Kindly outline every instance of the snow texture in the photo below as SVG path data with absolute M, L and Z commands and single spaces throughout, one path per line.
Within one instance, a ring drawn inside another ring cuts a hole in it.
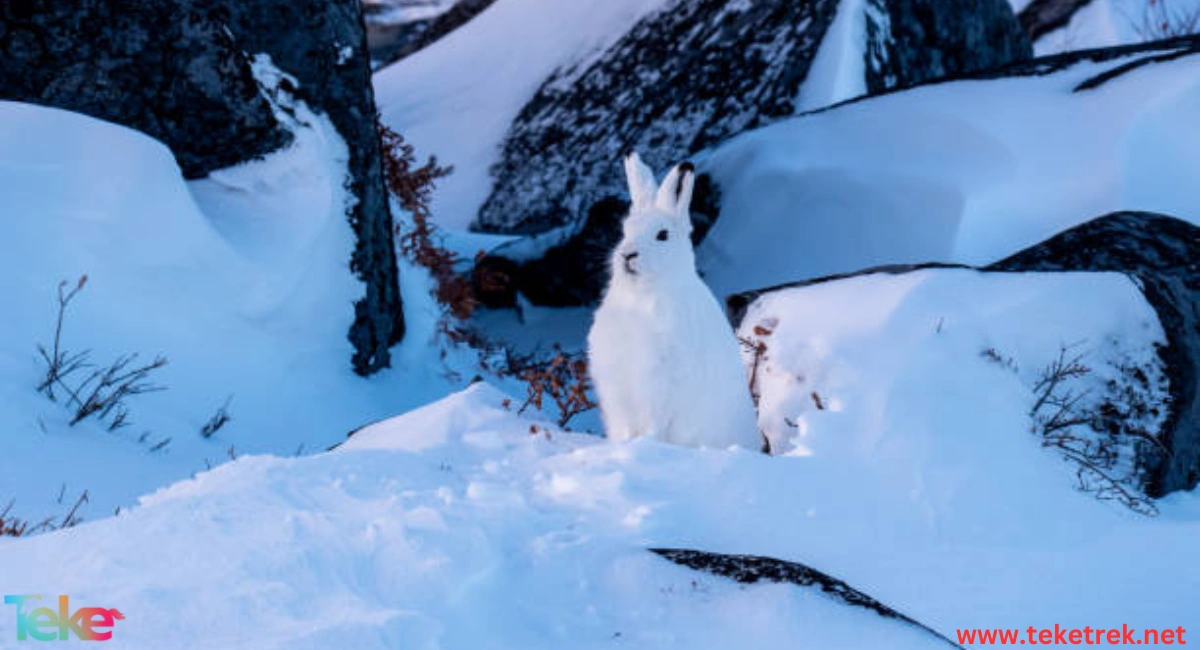
M 433 331 L 419 273 L 407 273 L 405 291 L 416 300 L 407 315 L 419 324 L 411 340 L 393 350 L 403 368 L 368 381 L 351 374 L 345 333 L 360 285 L 346 267 L 354 239 L 345 217 L 345 146 L 327 120 L 296 104 L 297 134 L 292 147 L 259 161 L 220 171 L 189 186 L 165 146 L 131 130 L 72 113 L 28 105 L 0 102 L 0 191 L 11 217 L 0 222 L 0 292 L 5 301 L 0 344 L 0 501 L 16 500 L 13 514 L 34 520 L 65 511 L 84 489 L 91 498 L 80 514 L 86 519 L 106 516 L 144 493 L 244 453 L 309 454 L 340 440 L 348 430 L 438 398 L 453 387 L 428 340 Z M 90 419 L 71 427 L 69 410 L 35 391 L 44 369 L 34 346 L 52 343 L 56 311 L 55 290 L 61 280 L 73 283 L 84 273 L 90 279 L 67 311 L 62 340 L 71 351 L 89 350 L 97 364 L 134 351 L 147 360 L 160 352 L 170 361 L 154 378 L 167 390 L 130 398 L 130 426 L 112 432 Z M 202 439 L 200 428 L 228 398 L 232 420 L 211 439 Z
M 945 635 L 960 627 L 1093 626 L 1114 620 L 1138 627 L 1195 627 L 1199 622 L 1190 594 L 1200 587 L 1200 576 L 1191 560 L 1200 526 L 1200 505 L 1190 493 L 1169 499 L 1157 520 L 1130 515 L 1064 487 L 1062 468 L 1027 436 L 1013 435 L 1018 413 L 973 418 L 968 428 L 916 426 L 881 436 L 877 429 L 830 440 L 824 454 L 769 457 L 754 452 L 700 451 L 647 441 L 614 444 L 523 419 L 501 406 L 506 395 L 484 384 L 412 413 L 362 430 L 335 453 L 296 459 L 247 457 L 150 495 L 127 514 L 48 536 L 0 543 L 0 574 L 11 593 L 70 593 L 73 603 L 120 607 L 126 618 L 114 631 L 122 649 L 159 649 L 167 638 L 193 649 L 446 648 L 678 647 L 683 648 L 945 648 L 944 641 L 871 612 L 843 605 L 812 589 L 769 583 L 743 585 L 670 564 L 646 548 L 686 547 L 797 560 L 837 577 Z M 1001 384 L 991 404 L 1022 400 L 1020 392 Z M 13 617 L 2 616 L 0 638 L 13 638 Z
M 701 172 L 711 173 L 722 195 L 721 216 L 697 252 L 700 271 L 718 296 L 885 264 L 937 261 L 985 265 L 1089 219 L 1123 209 L 1148 210 L 1200 223 L 1200 188 L 1187 176 L 1199 163 L 1192 117 L 1200 100 L 1200 56 L 1181 49 L 1182 55 L 1144 52 L 1097 63 L 1085 61 L 1051 74 L 937 84 L 858 102 L 782 122 L 741 136 L 696 159 Z M 1175 59 L 1141 65 L 1160 56 Z

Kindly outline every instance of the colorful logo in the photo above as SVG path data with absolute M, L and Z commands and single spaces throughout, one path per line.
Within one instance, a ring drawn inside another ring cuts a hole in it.
M 22 610 L 26 600 L 41 600 L 41 595 L 6 595 L 3 602 L 7 605 L 16 605 L 17 641 L 24 641 L 30 638 L 39 641 L 67 641 L 72 633 L 79 639 L 85 641 L 109 641 L 113 635 L 111 629 L 117 620 L 124 620 L 124 615 L 117 609 L 90 607 L 80 608 L 71 614 L 68 595 L 58 595 L 58 612 L 48 607 L 41 607 L 24 614 Z

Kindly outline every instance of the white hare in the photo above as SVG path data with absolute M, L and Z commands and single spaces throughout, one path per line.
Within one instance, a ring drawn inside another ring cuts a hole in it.
M 608 437 L 618 441 L 646 435 L 666 442 L 691 446 L 724 447 L 735 445 L 758 451 L 763 445 L 736 338 L 717 300 L 697 274 L 691 239 L 690 204 L 694 183 L 694 167 L 684 162 L 670 171 L 661 186 L 635 152 L 624 160 L 633 207 L 623 225 L 624 237 L 611 256 L 611 279 L 588 336 L 589 363 Z

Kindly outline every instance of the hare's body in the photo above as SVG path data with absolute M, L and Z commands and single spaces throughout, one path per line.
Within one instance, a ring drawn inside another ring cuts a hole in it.
M 692 184 L 690 165 L 674 169 L 659 189 L 651 192 L 652 175 L 634 155 L 626 163 L 635 204 L 625 225 L 625 238 L 613 254 L 612 279 L 588 337 L 590 366 L 608 436 L 618 441 L 646 435 L 671 443 L 694 446 L 725 447 L 734 444 L 757 450 L 762 443 L 736 339 L 717 300 L 695 272 L 687 210 Z

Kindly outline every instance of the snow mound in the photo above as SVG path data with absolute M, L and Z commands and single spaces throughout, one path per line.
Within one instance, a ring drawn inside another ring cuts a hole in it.
M 298 128 L 293 146 L 264 160 L 225 170 L 188 186 L 167 147 L 135 131 L 69 112 L 15 103 L 0 103 L 0 191 L 12 216 L 0 223 L 0 290 L 8 316 L 0 324 L 0 447 L 0 502 L 16 499 L 16 515 L 37 520 L 71 506 L 57 503 L 89 490 L 91 501 L 82 511 L 84 518 L 106 515 L 139 495 L 245 452 L 293 453 L 323 449 L 353 428 L 439 397 L 450 389 L 435 355 L 418 334 L 400 357 L 412 361 L 406 368 L 369 381 L 355 377 L 348 366 L 350 346 L 345 337 L 353 301 L 362 289 L 346 267 L 353 241 L 344 213 L 345 146 L 326 120 L 297 107 L 309 128 Z M 147 360 L 160 353 L 170 362 L 151 378 L 167 390 L 130 398 L 129 426 L 113 431 L 91 419 L 71 427 L 68 409 L 35 392 L 44 370 L 34 346 L 52 343 L 56 311 L 55 290 L 61 280 L 74 284 L 84 273 L 90 278 L 67 312 L 62 340 L 70 351 L 90 350 L 93 362 L 106 364 L 121 354 L 135 352 Z M 232 419 L 213 439 L 202 439 L 200 429 L 228 398 Z
M 712 174 L 722 193 L 721 216 L 698 251 L 698 265 L 718 295 L 887 264 L 935 261 L 986 264 L 1096 216 L 1125 209 L 1155 211 L 1200 223 L 1200 188 L 1180 175 L 1198 165 L 1190 117 L 1200 99 L 1200 56 L 1189 55 L 1171 62 L 1139 66 L 1091 90 L 1075 91 L 1080 82 L 1137 59 L 1119 59 L 1100 64 L 1084 63 L 1051 75 L 944 83 L 849 104 L 755 130 L 724 144 L 698 162 L 701 170 Z
M 504 394 L 484 384 L 438 403 L 365 429 L 333 453 L 298 459 L 247 457 L 160 491 L 121 516 L 38 538 L 0 542 L 0 572 L 10 593 L 70 593 L 74 602 L 119 607 L 126 617 L 114 631 L 123 648 L 159 648 L 166 637 L 190 648 L 384 648 L 739 647 L 936 648 L 942 641 L 804 589 L 775 584 L 745 586 L 675 566 L 646 551 L 650 547 L 687 547 L 797 559 L 830 573 L 945 634 L 967 626 L 1088 625 L 1107 620 L 1163 627 L 1198 623 L 1188 595 L 1200 585 L 1200 574 L 1189 560 L 1200 525 L 1200 506 L 1190 494 L 1175 498 L 1159 520 L 1126 515 L 1059 486 L 1057 467 L 1020 433 L 985 423 L 966 431 L 943 430 L 937 442 L 904 430 L 887 440 L 877 461 L 847 452 L 770 457 L 750 452 L 699 451 L 643 441 L 619 445 L 522 418 L 503 407 Z M 1118 562 L 1132 548 L 1154 548 L 1136 563 Z M 12 617 L 0 617 L 0 638 L 12 638 Z
M 895 275 L 880 273 L 768 293 L 748 306 L 738 336 L 765 346 L 757 364 L 747 348 L 747 366 L 756 367 L 755 383 L 760 399 L 760 425 L 776 450 L 826 457 L 849 453 L 872 465 L 872 473 L 910 472 L 912 467 L 956 467 L 965 448 L 958 436 L 986 437 L 995 463 L 1006 467 L 1038 444 L 1030 411 L 1036 403 L 1035 386 L 1064 348 L 1091 371 L 1064 383 L 1063 390 L 1081 393 L 1080 411 L 1107 398 L 1118 403 L 1126 397 L 1109 395 L 1137 367 L 1147 379 L 1138 397 L 1159 407 L 1143 428 L 1157 433 L 1165 417 L 1166 384 L 1157 349 L 1166 339 L 1156 314 L 1131 279 L 1118 273 L 985 273 L 962 269 L 937 269 Z M 1131 470 L 1141 439 L 1132 437 L 1114 445 L 1123 456 L 1113 470 L 1135 494 L 1143 487 Z M 955 480 L 1001 491 L 1011 489 L 986 473 L 961 473 Z M 979 532 L 985 530 L 995 510 L 976 511 L 973 503 L 954 504 L 952 497 L 937 509 L 960 507 L 978 517 Z M 1076 483 L 1070 466 L 1064 466 L 1062 476 L 1052 479 L 1063 487 Z M 909 489 L 923 491 L 924 478 L 916 478 Z M 916 456 L 900 460 L 892 455 L 895 451 Z M 1043 484 L 1032 489 L 1050 491 L 1056 488 Z

